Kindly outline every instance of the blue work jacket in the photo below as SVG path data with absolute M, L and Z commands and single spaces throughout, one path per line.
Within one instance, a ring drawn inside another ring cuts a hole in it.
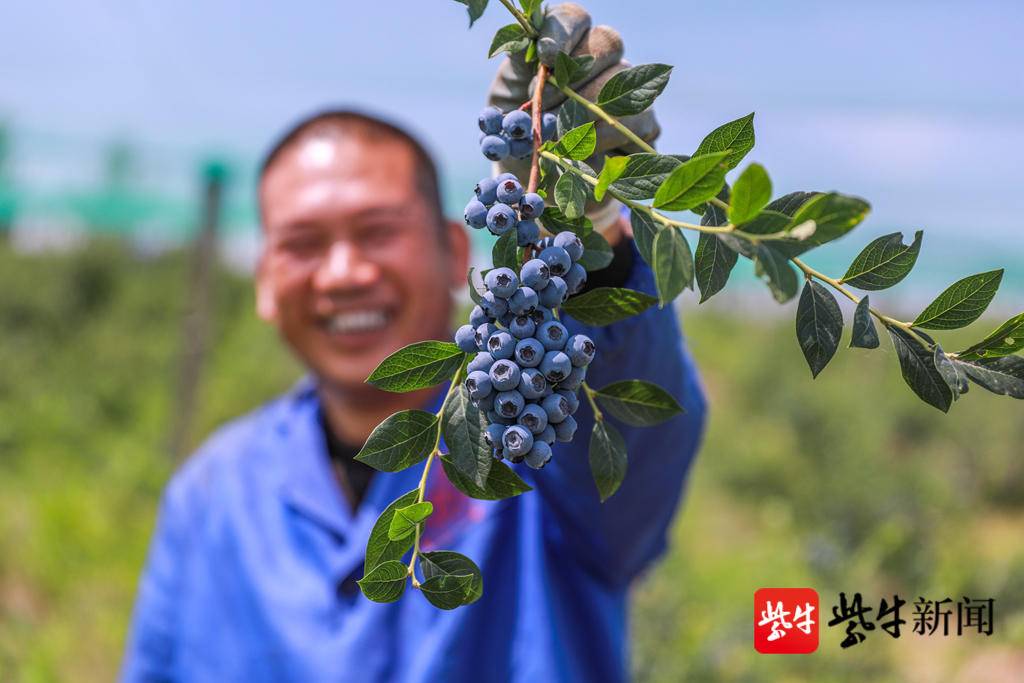
M 496 502 L 468 499 L 448 484 L 441 467 L 431 467 L 426 494 L 435 510 L 426 525 L 422 548 L 455 550 L 472 558 L 483 571 L 484 594 L 476 603 L 447 612 L 435 608 L 410 587 L 396 603 L 378 604 L 365 599 L 358 590 L 367 538 L 377 517 L 390 502 L 418 486 L 423 463 L 398 473 L 376 473 L 357 511 L 353 514 L 334 478 L 319 418 L 319 404 L 313 381 L 305 380 L 290 392 L 218 430 L 176 474 L 165 490 L 150 551 L 140 584 L 122 672 L 123 681 L 312 682 L 602 682 L 628 679 L 627 599 L 631 582 L 662 552 L 704 425 L 705 401 L 696 370 L 684 348 L 675 312 L 655 306 L 635 317 L 596 329 L 565 318 L 570 333 L 583 332 L 595 340 L 599 353 L 586 378 L 592 388 L 634 377 L 656 382 L 677 398 L 687 412 L 655 427 L 637 428 L 617 423 L 629 450 L 629 468 L 619 491 L 601 504 L 588 465 L 588 443 L 594 417 L 585 399 L 576 415 L 580 427 L 572 444 L 555 444 L 553 459 L 540 471 L 513 466 L 534 491 Z M 653 274 L 637 253 L 627 287 L 654 293 Z M 447 387 L 440 387 L 425 410 L 436 411 Z

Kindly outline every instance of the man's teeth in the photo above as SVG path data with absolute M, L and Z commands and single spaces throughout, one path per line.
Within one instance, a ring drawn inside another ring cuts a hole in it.
M 328 330 L 333 333 L 349 333 L 370 331 L 382 328 L 387 323 L 387 316 L 384 311 L 359 311 L 341 314 L 333 316 L 328 320 Z

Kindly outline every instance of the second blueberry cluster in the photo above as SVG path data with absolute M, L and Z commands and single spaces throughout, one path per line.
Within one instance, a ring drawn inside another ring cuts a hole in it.
M 522 110 L 514 110 L 504 114 L 495 107 L 486 107 L 479 116 L 478 123 L 481 131 L 480 148 L 484 156 L 492 161 L 501 161 L 507 158 L 526 159 L 532 155 L 532 122 L 530 114 Z M 557 117 L 552 113 L 545 113 L 541 120 L 541 138 L 545 141 L 554 139 L 557 128 Z
M 539 194 L 525 191 L 514 173 L 504 173 L 495 178 L 485 178 L 480 180 L 475 187 L 475 197 L 469 201 L 464 210 L 464 219 L 469 226 L 478 229 L 486 228 L 494 235 L 499 236 L 516 229 L 517 245 L 523 247 L 537 243 L 541 231 L 535 221 L 544 212 L 544 200 Z
M 575 413 L 580 403 L 577 394 L 596 351 L 595 343 L 584 334 L 570 335 L 564 325 L 555 318 L 558 307 L 567 297 L 579 291 L 586 282 L 586 271 L 578 261 L 583 253 L 583 244 L 573 232 L 564 232 L 536 243 L 539 255 L 523 264 L 518 274 L 507 266 L 487 271 L 484 280 L 486 290 L 479 305 L 474 307 L 468 324 L 459 328 L 454 339 L 461 350 L 476 354 L 469 364 L 465 386 L 477 408 L 485 412 L 489 423 L 485 437 L 495 456 L 540 469 L 550 460 L 554 441 L 571 442 L 576 429 Z

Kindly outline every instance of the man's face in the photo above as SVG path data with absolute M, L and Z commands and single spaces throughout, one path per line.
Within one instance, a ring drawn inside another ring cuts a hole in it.
M 410 149 L 399 141 L 364 141 L 354 136 L 310 137 L 292 144 L 270 165 L 259 186 L 266 237 L 257 279 L 259 315 L 276 325 L 286 341 L 314 373 L 334 388 L 359 388 L 378 363 L 400 347 L 426 339 L 447 337 L 452 304 L 450 290 L 464 281 L 468 257 L 467 235 L 461 225 L 446 223 L 439 228 L 434 210 L 417 189 L 415 159 Z

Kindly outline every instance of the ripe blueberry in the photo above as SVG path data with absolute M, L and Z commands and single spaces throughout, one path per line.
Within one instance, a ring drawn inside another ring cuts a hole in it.
M 545 411 L 536 403 L 526 405 L 518 417 L 517 422 L 528 429 L 532 434 L 536 435 L 541 433 L 547 425 L 547 416 Z
M 569 336 L 568 331 L 560 322 L 553 320 L 544 323 L 537 327 L 536 337 L 542 344 L 547 351 L 560 350 L 564 349 Z
M 470 353 L 477 351 L 478 349 L 475 339 L 475 328 L 470 324 L 460 326 L 454 336 L 455 343 L 463 352 Z
M 506 299 L 497 296 L 491 291 L 487 291 L 481 297 L 482 300 L 480 305 L 483 310 L 489 317 L 497 319 L 505 315 L 509 310 L 509 305 Z
M 478 124 L 481 131 L 486 134 L 497 134 L 501 129 L 503 118 L 502 112 L 497 108 L 492 106 L 488 106 L 481 111 L 478 118 Z
M 569 405 L 569 415 L 575 414 L 579 406 L 579 399 L 575 392 L 563 390 L 556 390 L 556 394 L 564 397 Z
M 517 179 L 507 179 L 499 182 L 496 194 L 498 201 L 510 205 L 515 205 L 523 198 L 523 188 Z
M 471 311 L 469 319 L 469 324 L 475 328 L 482 324 L 489 322 L 492 322 L 491 318 L 486 314 L 480 305 L 475 305 Z
M 504 172 L 495 177 L 495 182 L 498 183 L 508 179 L 513 179 L 518 181 L 518 176 L 511 172 Z
M 553 245 L 565 249 L 572 261 L 575 262 L 582 256 L 584 249 L 582 242 L 576 234 L 570 231 L 564 231 L 554 236 Z
M 522 411 L 525 405 L 525 401 L 522 395 L 516 390 L 499 392 L 495 398 L 495 409 L 501 416 L 507 419 L 515 419 Z
M 492 161 L 501 161 L 508 157 L 511 149 L 505 139 L 496 135 L 488 135 L 483 138 L 480 144 L 481 151 L 485 157 Z
M 464 219 L 467 224 L 476 229 L 482 228 L 486 226 L 487 208 L 478 200 L 474 198 L 469 201 L 464 210 Z
M 520 205 L 520 214 L 525 219 L 534 219 L 540 217 L 544 210 L 545 204 L 544 200 L 539 194 L 531 192 L 523 195 Z
M 517 315 L 521 315 L 527 313 L 538 304 L 538 300 L 537 293 L 531 287 L 523 286 L 518 289 L 508 300 L 508 308 Z
M 499 329 L 492 323 L 486 323 L 479 326 L 475 329 L 474 339 L 479 351 L 487 351 L 486 344 L 489 336 Z
M 493 409 L 495 394 L 493 391 L 482 398 L 474 400 L 474 403 L 480 412 L 485 412 Z
M 573 367 L 568 376 L 558 384 L 558 388 L 570 391 L 577 391 L 586 377 L 587 366 L 583 366 L 581 367 Z
M 522 368 L 531 368 L 539 366 L 544 359 L 545 350 L 541 342 L 534 338 L 527 338 L 519 341 L 516 346 L 514 353 L 515 360 Z
M 530 317 L 538 327 L 542 323 L 555 319 L 549 307 L 539 306 L 530 311 Z
M 502 436 L 506 428 L 505 425 L 498 423 L 490 423 L 484 433 L 485 443 L 493 448 L 502 448 Z
M 518 366 L 510 360 L 504 359 L 495 361 L 489 370 L 489 376 L 491 380 L 492 389 L 499 392 L 507 392 L 514 389 L 518 386 L 521 374 Z
M 549 423 L 542 432 L 535 437 L 535 443 L 538 441 L 542 441 L 550 445 L 554 443 L 556 439 L 556 434 L 555 427 Z
M 577 423 L 574 417 L 570 415 L 567 415 L 564 420 L 557 424 L 554 428 L 556 439 L 561 442 L 571 442 L 576 431 L 577 427 Z
M 594 343 L 588 336 L 581 334 L 575 334 L 568 339 L 565 349 L 575 367 L 587 366 L 591 363 L 596 353 L 596 347 Z
M 496 201 L 497 180 L 490 178 L 482 178 L 477 184 L 474 191 L 478 200 L 485 205 L 489 206 Z
M 528 466 L 534 469 L 541 469 L 549 462 L 552 456 L 552 452 L 550 447 L 546 442 L 535 439 L 532 447 L 525 457 L 525 461 Z
M 521 375 L 518 389 L 526 399 L 531 400 L 542 398 L 548 386 L 547 382 L 537 368 L 528 367 L 521 370 Z
M 486 224 L 490 232 L 498 236 L 502 235 L 506 232 L 515 227 L 517 223 L 517 219 L 515 211 L 510 206 L 500 203 L 495 203 L 488 211 Z
M 584 267 L 579 263 L 574 263 L 564 277 L 567 288 L 567 296 L 576 294 L 581 291 L 587 280 L 587 273 Z
M 503 435 L 502 440 L 504 450 L 508 455 L 515 456 L 522 456 L 529 452 L 533 445 L 534 440 L 531 431 L 520 425 L 513 425 L 506 429 Z
M 509 426 L 516 424 L 514 418 L 507 418 L 502 416 L 495 410 L 488 410 L 486 416 L 489 422 Z
M 473 372 L 477 370 L 488 371 L 494 361 L 493 357 L 488 352 L 479 352 L 467 365 L 467 372 Z
M 511 359 L 513 355 L 516 345 L 516 340 L 507 331 L 499 330 L 491 335 L 487 341 L 487 350 L 495 360 Z
M 572 367 L 570 359 L 563 351 L 553 350 L 546 352 L 540 366 L 540 371 L 550 383 L 556 384 L 566 378 L 570 372 Z
M 564 397 L 557 393 L 554 393 L 542 400 L 541 406 L 545 411 L 548 417 L 549 424 L 556 425 L 560 423 L 568 417 L 570 413 L 568 404 Z
M 515 139 L 509 140 L 509 156 L 515 159 L 525 159 L 532 156 L 533 147 L 531 138 L 527 137 L 522 139 Z
M 517 246 L 524 247 L 534 244 L 539 237 L 540 231 L 539 226 L 532 220 L 521 220 L 517 227 Z
M 488 290 L 494 293 L 495 296 L 506 299 L 512 295 L 517 289 L 519 282 L 517 275 L 512 269 L 505 267 L 489 270 L 485 277 L 484 282 Z
M 525 262 L 520 271 L 520 278 L 523 285 L 530 287 L 536 291 L 542 290 L 547 284 L 550 277 L 550 272 L 546 263 L 539 259 L 535 258 Z
M 553 140 L 557 134 L 557 116 L 553 113 L 549 112 L 542 115 L 541 124 L 541 133 L 543 141 Z
M 538 301 L 543 306 L 551 308 L 557 308 L 567 297 L 568 288 L 565 281 L 557 275 L 550 276 L 548 285 L 538 293 Z
M 514 318 L 508 328 L 511 334 L 518 339 L 525 339 L 533 336 L 536 330 L 536 325 L 528 315 L 524 314 Z
M 513 139 L 521 139 L 528 136 L 531 128 L 531 116 L 526 112 L 518 109 L 505 114 L 502 123 L 502 129 L 507 136 Z
M 478 401 L 491 393 L 491 381 L 487 372 L 480 371 L 475 371 L 468 374 L 464 383 L 471 398 Z
M 548 265 L 551 275 L 561 276 L 567 273 L 572 264 L 569 254 L 564 248 L 554 245 L 543 249 L 538 256 L 542 260 Z M 488 216 L 488 226 L 490 226 L 490 213 Z M 492 207 L 491 211 L 495 210 Z M 560 235 L 566 233 L 559 233 Z

